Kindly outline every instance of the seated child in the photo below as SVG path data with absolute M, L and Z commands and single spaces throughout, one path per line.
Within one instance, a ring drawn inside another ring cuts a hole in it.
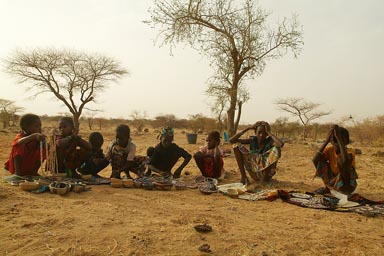
M 153 171 L 160 174 L 166 178 L 170 177 L 172 174 L 171 170 L 174 166 L 180 157 L 184 158 L 183 162 L 175 171 L 172 178 L 179 178 L 184 167 L 188 164 L 192 157 L 189 153 L 180 147 L 173 143 L 174 135 L 174 130 L 170 127 L 164 127 L 159 136 L 160 142 L 155 148 L 151 147 L 147 150 L 147 154 L 151 156 L 148 165 L 148 171 L 145 175 L 150 175 L 152 170 Z
M 83 174 L 85 175 L 87 174 L 91 174 L 92 176 L 99 177 L 98 173 L 106 167 L 107 167 L 109 163 L 105 158 L 105 156 L 103 152 L 102 147 L 104 140 L 102 134 L 98 132 L 92 132 L 89 136 L 89 143 L 90 143 L 92 147 L 92 151 L 89 157 L 86 161 L 81 167 L 79 171 Z
M 218 178 L 223 177 L 224 171 L 223 151 L 220 148 L 220 133 L 217 131 L 213 131 L 208 134 L 206 141 L 206 145 L 200 148 L 200 150 L 194 154 L 194 158 L 197 165 L 201 173 L 205 177 Z
M 135 156 L 136 152 L 136 146 L 133 142 L 130 136 L 130 129 L 128 125 L 120 124 L 116 129 L 116 139 L 110 143 L 107 150 L 106 159 L 111 163 L 112 169 L 111 178 L 121 178 L 121 172 L 125 172 L 127 178 L 132 178 L 129 172 L 133 172 L 139 176 L 141 176 L 145 168 L 144 157 Z
M 253 125 L 236 134 L 230 138 L 230 143 L 234 144 L 234 153 L 241 175 L 241 183 L 245 184 L 249 183 L 245 170 L 246 170 L 253 180 L 258 181 L 270 182 L 276 171 L 277 163 L 281 155 L 281 149 L 284 144 L 280 139 L 271 133 L 270 125 L 266 122 L 262 121 L 258 121 Z M 246 139 L 240 139 L 241 136 L 249 130 L 254 130 L 256 136 L 253 136 Z M 243 145 L 248 143 L 250 146 L 249 150 Z
M 350 194 L 357 188 L 357 179 L 358 177 L 355 168 L 355 153 L 353 149 L 347 147 L 350 141 L 349 138 L 349 133 L 347 129 L 333 124 L 325 141 L 313 158 L 313 162 L 316 168 L 316 172 L 315 177 L 320 177 L 324 183 L 324 187 L 315 190 L 314 193 L 323 194 L 329 193 L 331 188 L 346 194 Z M 327 146 L 330 142 L 332 144 Z
M 45 136 L 41 132 L 41 128 L 42 124 L 39 116 L 32 114 L 24 114 L 20 119 L 20 126 L 21 130 L 16 136 L 12 143 L 12 149 L 9 158 L 6 162 L 4 168 L 10 172 L 11 174 L 15 174 L 19 176 L 38 176 L 38 171 L 41 165 L 41 157 L 46 158 L 46 146 L 45 142 L 42 149 L 40 149 L 40 142 L 45 140 Z
M 83 163 L 88 159 L 92 149 L 92 147 L 90 143 L 80 137 L 74 125 L 73 119 L 70 117 L 62 117 L 59 122 L 59 128 L 60 134 L 56 138 L 56 149 L 58 169 L 58 173 L 66 173 L 67 177 L 78 178 L 82 177 L 76 172 L 76 168 L 80 168 Z

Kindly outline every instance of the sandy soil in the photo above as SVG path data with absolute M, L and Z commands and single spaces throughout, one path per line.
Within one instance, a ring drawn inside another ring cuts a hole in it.
M 91 190 L 80 194 L 71 192 L 66 197 L 48 193 L 36 194 L 23 191 L 18 187 L 0 183 L 0 255 L 7 255 L 383 255 L 384 247 L 384 219 L 367 217 L 353 213 L 336 212 L 303 208 L 277 200 L 272 202 L 264 201 L 251 202 L 232 198 L 219 194 L 203 195 L 198 190 L 172 191 L 150 191 L 139 189 L 112 188 L 108 185 L 99 185 L 91 186 Z M 312 191 L 321 185 L 321 180 L 313 180 L 314 169 L 311 162 L 311 158 L 318 145 L 302 144 L 285 144 L 275 179 L 279 180 L 276 187 L 280 189 Z M 357 166 L 359 177 L 359 192 L 368 198 L 377 200 L 384 198 L 384 158 L 371 156 L 381 148 L 358 147 L 363 150 L 363 155 L 357 155 Z M 0 162 L 3 163 L 9 155 L 11 142 L 15 135 L 11 132 L 0 132 Z M 140 154 L 144 154 L 147 147 L 157 143 L 156 136 L 151 133 L 147 135 L 132 135 Z M 238 182 L 240 177 L 233 156 L 225 158 L 225 166 L 228 176 L 222 183 Z M 178 131 L 174 141 L 193 154 L 204 142 L 204 135 L 199 135 L 197 145 L 187 144 L 186 137 Z M 194 225 L 206 223 L 213 227 L 213 232 L 202 234 L 195 231 Z M 199 171 L 192 160 L 185 170 L 192 175 L 197 175 Z M 200 252 L 197 248 L 205 243 L 210 245 L 211 254 Z M 114 136 L 113 132 L 104 133 L 105 138 L 105 147 Z M 109 167 L 100 173 L 107 178 L 111 172 Z M 231 149 L 230 145 L 223 145 L 227 149 Z

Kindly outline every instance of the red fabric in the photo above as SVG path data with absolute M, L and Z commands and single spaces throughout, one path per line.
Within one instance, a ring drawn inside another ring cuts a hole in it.
M 207 157 L 203 159 L 204 169 L 206 173 L 207 177 L 214 177 L 214 158 L 212 157 Z M 223 158 L 220 158 L 220 168 L 219 166 L 220 171 L 218 172 L 220 172 L 219 176 L 221 176 L 223 172 L 223 168 L 222 168 L 224 163 Z
M 20 176 L 36 175 L 35 171 L 36 163 L 40 161 L 40 155 L 39 142 L 35 140 L 25 144 L 18 144 L 19 139 L 23 138 L 25 135 L 22 133 L 18 133 L 12 143 L 12 149 L 9 158 L 5 163 L 4 167 L 12 174 L 15 174 L 15 169 L 14 158 L 19 155 L 21 158 L 21 165 Z M 43 155 L 43 159 L 46 159 L 45 148 L 44 146 Z

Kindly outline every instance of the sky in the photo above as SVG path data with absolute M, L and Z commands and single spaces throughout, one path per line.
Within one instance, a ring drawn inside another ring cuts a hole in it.
M 129 75 L 115 83 L 108 84 L 108 89 L 97 98 L 97 104 L 89 105 L 90 107 L 103 110 L 97 116 L 109 118 L 129 118 L 134 110 L 151 118 L 164 114 L 173 114 L 178 118 L 187 118 L 191 115 L 200 113 L 213 117 L 208 104 L 212 101 L 205 93 L 208 79 L 213 73 L 208 61 L 195 50 L 183 44 L 178 44 L 172 55 L 168 46 L 160 46 L 154 43 L 158 32 L 142 22 L 149 19 L 148 9 L 153 5 L 153 1 L 146 0 L 0 0 L 0 59 L 4 59 L 16 49 L 33 49 L 37 47 L 47 47 L 72 49 L 89 53 L 98 53 L 113 58 L 129 71 Z M 384 114 L 384 70 L 384 0 L 260 0 L 259 4 L 270 13 L 269 20 L 271 26 L 286 17 L 296 14 L 303 29 L 304 45 L 300 55 L 296 59 L 291 52 L 279 59 L 268 62 L 264 72 L 259 76 L 245 82 L 252 98 L 244 105 L 241 123 L 246 124 L 261 120 L 272 122 L 280 117 L 290 117 L 289 121 L 296 121 L 295 117 L 278 110 L 274 103 L 278 98 L 299 97 L 320 104 L 319 111 L 333 111 L 331 115 L 321 118 L 318 122 L 337 122 L 350 114 L 357 121 Z M 0 77 L 0 98 L 14 101 L 17 106 L 24 107 L 26 112 L 41 115 L 56 115 L 67 111 L 66 107 L 49 94 L 30 99 L 34 92 L 26 92 L 26 85 L 21 84 L 4 72 L 4 66 L 1 62 Z

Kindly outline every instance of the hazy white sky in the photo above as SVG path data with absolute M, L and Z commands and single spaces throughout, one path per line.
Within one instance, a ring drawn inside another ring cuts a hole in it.
M 119 61 L 131 74 L 110 87 L 98 100 L 98 104 L 91 106 L 105 111 L 98 116 L 128 118 L 133 110 L 146 111 L 149 118 L 161 114 L 174 114 L 179 118 L 187 118 L 192 114 L 202 113 L 211 116 L 208 104 L 210 99 L 205 95 L 206 81 L 212 73 L 208 62 L 195 51 L 184 45 L 179 45 L 170 57 L 168 46 L 159 47 L 153 43 L 157 32 L 141 22 L 149 17 L 147 10 L 153 4 L 150 0 L 0 0 L 0 58 L 4 58 L 14 50 L 41 47 L 69 48 L 92 53 L 102 53 Z M 269 63 L 261 76 L 246 82 L 251 94 L 251 99 L 244 107 L 241 123 L 252 123 L 257 120 L 264 120 L 272 122 L 277 118 L 289 114 L 279 112 L 273 103 L 277 98 L 300 97 L 322 104 L 321 110 L 333 110 L 332 115 L 319 121 L 338 121 L 342 117 L 352 114 L 357 120 L 383 114 L 384 104 L 383 98 L 384 92 L 384 0 L 260 0 L 262 7 L 273 12 L 269 19 L 272 24 L 286 16 L 296 13 L 304 31 L 304 46 L 301 54 L 297 60 L 290 54 Z M 19 84 L 0 69 L 0 97 L 15 101 L 18 106 L 26 107 L 26 112 L 52 115 L 67 111 L 66 107 L 49 95 L 37 97 L 34 101 L 27 98 L 33 93 L 25 91 L 25 86 Z

